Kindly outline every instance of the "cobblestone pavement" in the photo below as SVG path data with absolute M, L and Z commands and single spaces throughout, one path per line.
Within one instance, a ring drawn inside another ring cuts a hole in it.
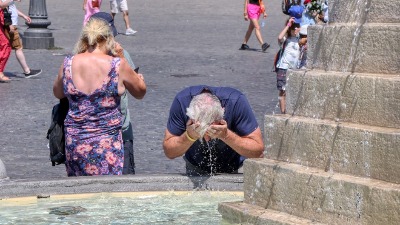
M 239 89 L 247 95 L 261 127 L 263 126 L 264 115 L 278 112 L 275 74 L 271 72 L 273 58 L 278 48 L 276 38 L 284 23 L 285 17 L 280 10 L 280 1 L 276 0 L 267 1 L 267 12 L 269 16 L 262 30 L 264 40 L 272 44 L 266 53 L 260 52 L 260 47 L 253 34 L 248 44 L 253 50 L 245 51 L 238 50 L 242 42 L 248 23 L 243 20 L 243 0 L 222 0 L 218 1 L 206 0 L 189 1 L 167 0 L 136 0 L 129 1 L 130 17 L 133 27 L 138 33 L 134 36 L 118 35 L 117 39 L 130 53 L 136 65 L 140 67 L 140 72 L 144 75 L 148 88 L 145 98 L 139 101 L 131 97 L 130 102 L 131 118 L 134 123 L 136 174 L 175 174 L 184 172 L 184 162 L 181 158 L 170 160 L 165 157 L 162 148 L 162 141 L 171 102 L 177 92 L 190 85 L 203 84 L 218 86 L 229 86 Z M 12 83 L 0 84 L 0 158 L 5 164 L 8 176 L 12 179 L 54 179 L 66 177 L 65 166 L 51 166 L 48 155 L 46 133 L 50 123 L 50 115 L 52 107 L 57 101 L 52 93 L 52 84 L 65 55 L 71 52 L 79 34 L 83 20 L 82 1 L 49 0 L 47 4 L 47 11 L 51 24 L 49 28 L 54 34 L 56 48 L 49 50 L 23 50 L 31 68 L 42 68 L 44 73 L 35 78 L 25 79 L 13 52 L 5 70 L 12 79 Z M 116 18 L 116 26 L 121 33 L 125 30 L 122 15 L 118 14 Z M 17 5 L 21 11 L 28 13 L 29 1 L 25 0 Z M 109 12 L 109 1 L 103 1 L 102 10 Z M 20 19 L 20 33 L 24 32 L 27 27 Z

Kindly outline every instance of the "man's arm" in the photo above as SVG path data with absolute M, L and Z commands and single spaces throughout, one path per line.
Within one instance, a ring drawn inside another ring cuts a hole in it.
M 207 134 L 212 138 L 218 138 L 228 145 L 235 151 L 239 154 L 248 158 L 258 158 L 263 154 L 264 146 L 262 135 L 261 131 L 259 127 L 251 133 L 245 136 L 240 136 L 228 129 L 227 125 L 225 120 L 221 120 L 219 125 L 211 125 L 209 129 L 207 130 Z
M 227 137 L 220 139 L 224 142 L 239 154 L 248 158 L 258 158 L 263 155 L 264 146 L 262 138 L 262 134 L 260 128 L 257 128 L 255 131 L 246 136 L 242 137 L 239 136 L 233 132 L 229 130 L 228 131 Z
M 176 136 L 172 134 L 166 129 L 163 143 L 163 147 L 165 155 L 170 159 L 173 159 L 177 157 L 181 156 L 186 153 L 186 152 L 194 142 L 195 141 L 189 140 L 190 139 L 186 136 L 186 132 L 179 136 Z

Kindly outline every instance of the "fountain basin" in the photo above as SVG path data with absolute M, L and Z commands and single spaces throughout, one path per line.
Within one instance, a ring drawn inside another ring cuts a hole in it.
M 0 182 L 0 199 L 27 196 L 45 196 L 59 194 L 74 194 L 87 193 L 110 192 L 125 192 L 148 191 L 187 191 L 195 189 L 199 190 L 242 191 L 243 185 L 243 174 L 216 175 L 209 177 L 189 177 L 179 174 L 171 175 L 150 175 L 104 176 L 82 177 L 71 177 L 63 179 L 51 180 L 11 180 Z
M 0 224 L 30 224 L 34 223 L 39 225 L 43 224 L 156 224 L 171 225 L 180 224 L 184 225 L 189 224 L 229 224 L 222 220 L 217 210 L 218 202 L 222 201 L 243 200 L 243 192 L 198 191 L 165 191 L 163 192 L 138 192 L 98 193 L 63 195 L 53 195 L 47 198 L 27 197 L 13 198 L 0 200 L 0 211 L 1 213 Z

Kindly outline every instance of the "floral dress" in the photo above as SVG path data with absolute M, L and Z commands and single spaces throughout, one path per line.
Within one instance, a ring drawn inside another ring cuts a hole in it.
M 74 56 L 67 56 L 64 61 L 63 78 L 64 95 L 69 99 L 69 110 L 64 123 L 65 124 L 66 168 L 68 176 L 108 175 L 121 175 L 123 166 L 124 154 L 121 129 L 122 125 L 122 115 L 120 111 L 120 97 L 118 94 L 118 70 L 120 63 L 120 58 L 113 58 L 110 71 L 100 87 L 90 94 L 86 94 L 78 90 L 75 86 L 72 79 L 73 74 L 71 67 Z

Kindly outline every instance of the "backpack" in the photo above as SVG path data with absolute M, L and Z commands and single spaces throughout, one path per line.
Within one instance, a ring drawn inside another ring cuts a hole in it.
M 276 54 L 274 58 L 274 62 L 272 72 L 276 72 L 277 70 L 277 64 L 281 58 L 284 52 L 286 45 L 286 41 L 287 43 L 286 39 L 281 45 L 279 50 Z
M 47 139 L 49 140 L 50 158 L 53 166 L 65 163 L 66 158 L 65 155 L 65 140 L 64 125 L 64 121 L 68 112 L 69 106 L 68 98 L 60 99 L 60 103 L 53 106 L 51 118 L 51 124 L 48 130 L 47 135 Z
M 4 8 L 3 10 L 4 26 L 8 26 L 12 25 L 11 13 L 8 9 L 8 7 Z
M 289 8 L 293 5 L 292 2 L 292 0 L 282 0 L 282 12 L 287 15 L 289 15 L 289 11 L 288 13 Z

